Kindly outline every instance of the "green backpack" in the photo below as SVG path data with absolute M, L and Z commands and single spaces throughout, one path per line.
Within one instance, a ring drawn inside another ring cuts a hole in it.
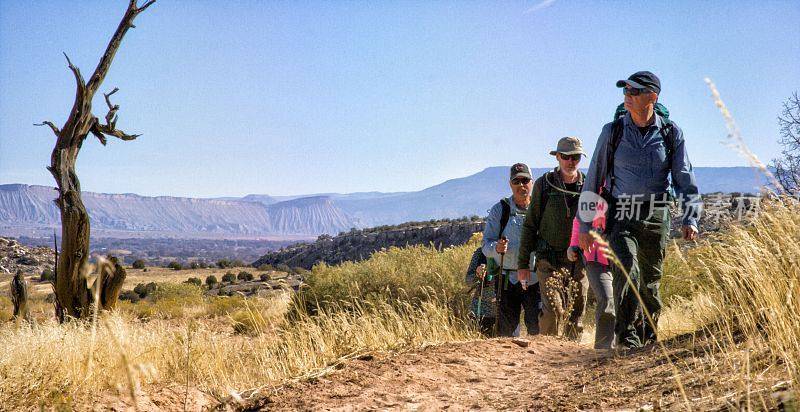
M 609 189 L 608 196 L 613 192 L 613 187 L 615 178 L 613 173 L 614 155 L 618 147 L 622 137 L 623 127 L 623 119 L 627 111 L 622 102 L 615 110 L 612 126 L 612 130 L 611 139 L 607 148 L 606 156 L 608 168 Z M 674 127 L 672 122 L 669 118 L 669 112 L 667 108 L 660 103 L 656 103 L 654 107 L 654 113 L 662 118 L 663 125 L 659 130 L 664 142 L 665 149 L 668 166 L 668 170 L 672 170 L 672 157 L 674 150 Z M 674 197 L 674 192 L 670 181 L 669 193 Z

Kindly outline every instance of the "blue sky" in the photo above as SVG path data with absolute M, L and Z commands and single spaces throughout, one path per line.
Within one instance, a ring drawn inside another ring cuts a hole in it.
M 555 164 L 548 153 L 562 135 L 580 136 L 589 150 L 623 96 L 613 83 L 637 70 L 650 69 L 662 78 L 661 99 L 685 133 L 694 166 L 738 166 L 746 163 L 720 143 L 728 133 L 702 78 L 712 78 L 754 152 L 765 162 L 779 154 L 777 119 L 783 101 L 800 86 L 800 1 L 614 2 L 566 1 L 296 1 L 159 1 L 136 19 L 137 28 L 129 31 L 100 91 L 121 88 L 112 100 L 120 105 L 118 128 L 143 135 L 132 143 L 111 139 L 105 148 L 94 137 L 87 138 L 77 164 L 83 190 L 181 196 L 237 196 L 253 193 L 284 195 L 320 192 L 389 191 L 416 190 L 489 167 L 523 161 L 536 168 Z M 31 125 L 46 119 L 62 126 L 72 105 L 76 86 L 61 52 L 66 52 L 88 79 L 119 21 L 127 1 L 0 1 L 0 183 L 55 184 L 46 169 L 55 138 L 48 128 Z M 102 119 L 106 106 L 98 92 L 93 112 Z

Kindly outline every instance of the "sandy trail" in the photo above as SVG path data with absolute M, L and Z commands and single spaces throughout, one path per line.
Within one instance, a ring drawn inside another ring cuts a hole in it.
M 473 410 L 477 409 L 556 410 L 637 409 L 641 407 L 680 407 L 680 398 L 670 377 L 670 368 L 653 349 L 645 349 L 621 356 L 608 351 L 600 352 L 561 339 L 537 336 L 532 338 L 525 348 L 506 338 L 441 345 L 403 353 L 379 354 L 345 362 L 336 371 L 319 378 L 273 388 L 269 393 L 247 405 L 248 410 L 283 410 L 287 409 L 340 411 L 397 409 L 404 410 Z

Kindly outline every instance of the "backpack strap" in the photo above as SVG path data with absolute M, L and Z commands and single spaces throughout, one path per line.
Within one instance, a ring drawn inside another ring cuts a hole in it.
M 671 170 L 672 166 L 672 157 L 674 153 L 674 145 L 675 141 L 674 137 L 675 129 L 673 124 L 670 120 L 662 118 L 664 124 L 659 130 L 664 142 L 666 156 L 668 164 L 668 170 L 672 171 Z
M 617 117 L 612 124 L 612 129 L 611 138 L 606 147 L 606 163 L 607 171 L 606 175 L 609 183 L 609 195 L 613 194 L 613 189 L 615 181 L 614 172 L 614 163 L 615 153 L 621 141 L 624 126 L 623 117 Z
M 507 199 L 503 198 L 500 202 L 501 203 L 502 211 L 500 223 L 500 230 L 498 236 L 498 240 L 503 234 L 504 230 L 506 227 L 510 217 L 510 205 Z
M 542 176 L 542 181 L 540 199 L 540 214 L 539 219 L 538 226 L 541 227 L 541 223 L 543 216 L 547 203 L 549 196 L 550 187 L 549 180 L 550 174 L 553 172 L 549 171 Z

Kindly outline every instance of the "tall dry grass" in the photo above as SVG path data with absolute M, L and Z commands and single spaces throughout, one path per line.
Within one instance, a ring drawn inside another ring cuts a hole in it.
M 464 273 L 474 250 L 480 243 L 481 237 L 478 233 L 466 245 L 438 250 L 431 246 L 414 246 L 399 248 L 394 247 L 376 252 L 367 260 L 360 262 L 347 262 L 334 266 L 322 264 L 315 266 L 305 279 L 308 287 L 299 293 L 294 303 L 296 309 L 313 313 L 319 308 L 347 306 L 356 297 L 360 300 L 371 302 L 402 302 L 414 304 L 433 300 L 446 301 L 456 313 L 462 313 L 470 297 L 464 290 Z
M 795 199 L 786 198 L 766 203 L 761 213 L 747 226 L 732 226 L 713 247 L 704 248 L 699 254 L 700 270 L 708 279 L 708 285 L 701 290 L 711 301 L 707 308 L 713 320 L 715 335 L 719 340 L 720 347 L 732 347 L 745 342 L 764 354 L 772 367 L 782 368 L 795 384 L 800 380 L 800 212 L 800 206 Z
M 289 294 L 271 300 L 236 297 L 203 297 L 198 287 L 184 284 L 162 285 L 153 297 L 135 304 L 124 302 L 116 313 L 103 315 L 95 326 L 77 322 L 60 325 L 48 320 L 32 325 L 0 324 L 0 409 L 23 409 L 38 405 L 88 405 L 102 394 L 116 393 L 120 398 L 127 399 L 160 386 L 178 384 L 197 389 L 221 398 L 233 393 L 252 392 L 256 387 L 284 382 L 289 379 L 314 375 L 334 366 L 344 358 L 371 351 L 408 349 L 446 342 L 479 338 L 475 325 L 453 312 L 451 298 L 445 292 L 434 292 L 432 286 L 453 291 L 459 285 L 473 245 L 439 251 L 431 248 L 393 249 L 382 252 L 362 263 L 315 269 L 322 284 L 317 295 L 335 296 L 312 313 L 298 312 L 287 318 Z M 381 293 L 395 287 L 404 288 L 410 293 L 388 294 Z M 365 294 L 357 291 L 362 286 L 370 292 Z M 353 281 L 373 278 L 368 282 Z

